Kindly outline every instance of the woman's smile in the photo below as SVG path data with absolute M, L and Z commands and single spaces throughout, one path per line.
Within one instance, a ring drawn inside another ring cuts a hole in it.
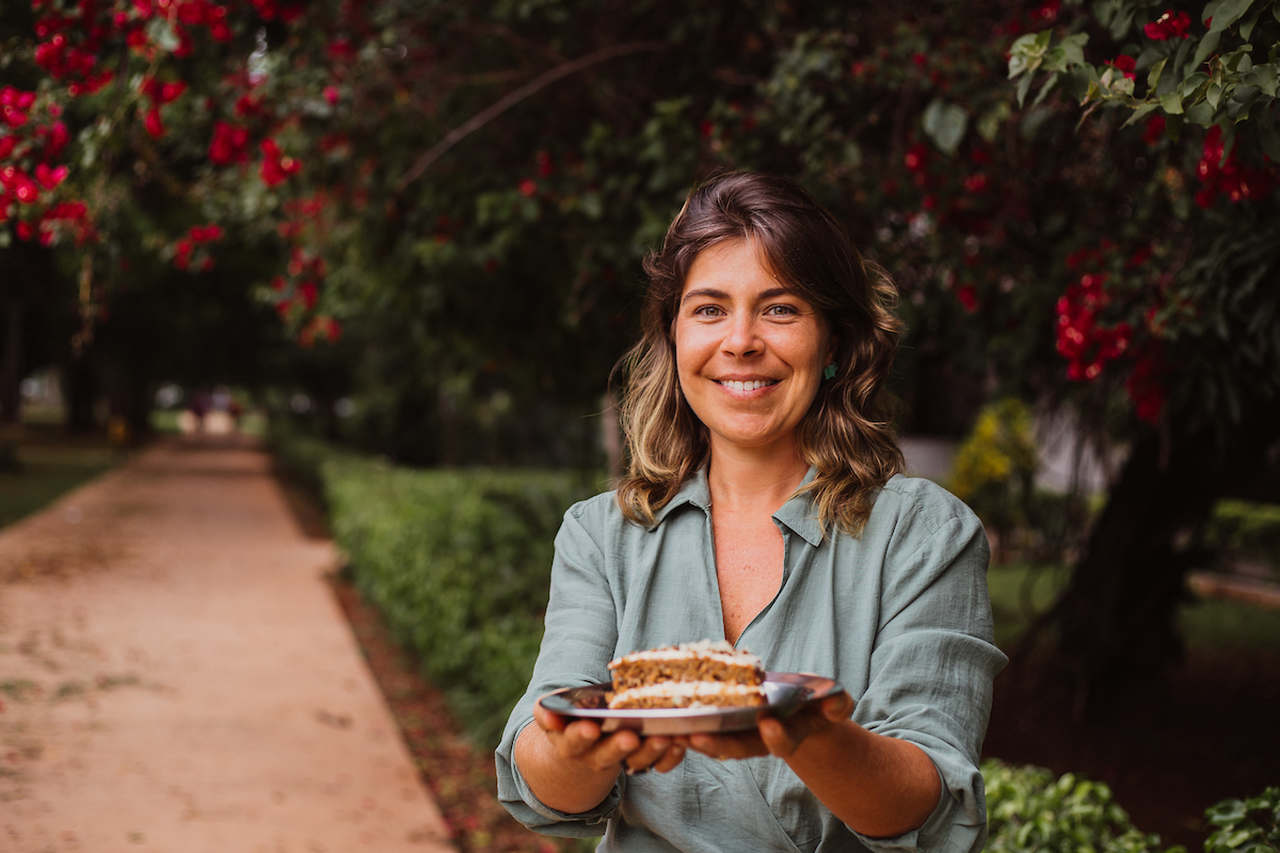
M 762 262 L 757 245 L 741 238 L 714 244 L 697 255 L 686 277 L 674 329 L 678 376 L 686 401 L 709 431 L 713 448 L 724 443 L 740 447 L 760 448 L 793 441 L 795 428 L 807 412 L 820 386 L 822 366 L 830 359 L 830 344 L 826 324 L 809 303 L 781 281 Z

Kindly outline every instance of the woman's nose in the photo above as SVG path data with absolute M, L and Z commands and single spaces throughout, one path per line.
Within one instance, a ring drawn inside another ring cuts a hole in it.
M 747 315 L 740 315 L 732 318 L 726 337 L 722 343 L 722 347 L 726 353 L 740 357 L 758 353 L 761 348 L 761 343 L 756 326 L 754 317 Z

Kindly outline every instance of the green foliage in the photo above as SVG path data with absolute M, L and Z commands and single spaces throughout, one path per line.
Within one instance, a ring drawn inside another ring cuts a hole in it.
M 1107 785 L 1067 773 L 1056 779 L 1048 770 L 1030 766 L 1011 766 L 996 760 L 987 760 L 982 766 L 987 798 L 989 834 L 986 850 L 990 853 L 1009 851 L 1045 851 L 1067 853 L 1094 851 L 1098 853 L 1157 853 L 1162 850 L 1158 836 L 1142 833 L 1132 825 L 1126 813 L 1114 800 Z M 1168 853 L 1184 850 L 1179 847 L 1169 849 Z
M 1274 105 L 1280 80 L 1280 16 L 1274 14 L 1279 7 L 1267 0 L 1210 0 L 1194 21 L 1187 19 L 1185 37 L 1163 34 L 1149 22 L 1162 20 L 1159 8 L 1133 0 L 1106 0 L 1095 5 L 1095 17 L 1120 47 L 1137 54 L 1133 77 L 1110 63 L 1093 65 L 1082 54 L 1088 33 L 1075 33 L 1056 40 L 1048 30 L 1023 36 L 1012 45 L 1008 66 L 1010 79 L 1017 79 L 1020 104 L 1038 71 L 1048 72 L 1047 87 L 1064 78 L 1070 90 L 1086 104 L 1099 104 L 1131 110 L 1130 123 L 1156 111 L 1205 127 L 1217 124 L 1227 126 L 1253 118 L 1264 148 L 1274 157 L 1278 135 Z
M 1209 822 L 1215 829 L 1205 843 L 1205 853 L 1274 853 L 1280 849 L 1280 787 L 1273 786 L 1265 789 L 1260 795 L 1243 800 L 1235 799 L 1226 800 L 1211 807 L 1205 814 Z
M 957 450 L 948 487 L 978 513 L 986 523 L 1000 530 L 1008 530 L 1028 523 L 1027 509 L 1030 504 L 1037 461 L 1032 416 L 1029 408 L 1017 398 L 1005 398 L 987 405 L 981 410 L 969 435 Z
M 470 469 L 419 470 L 397 467 L 371 457 L 337 452 L 315 440 L 283 439 L 276 445 L 291 470 L 310 468 L 323 489 L 335 540 L 346 556 L 354 582 L 364 596 L 380 610 L 395 638 L 420 661 L 424 674 L 446 692 L 453 709 L 478 743 L 495 743 L 510 710 L 528 682 L 541 638 L 555 533 L 566 508 L 595 489 L 583 477 L 565 472 Z
M 1280 571 L 1280 505 L 1256 503 L 1236 500 L 1222 500 L 1215 508 L 1206 532 L 1206 540 L 1209 545 L 1233 555 L 1271 562 L 1273 570 Z

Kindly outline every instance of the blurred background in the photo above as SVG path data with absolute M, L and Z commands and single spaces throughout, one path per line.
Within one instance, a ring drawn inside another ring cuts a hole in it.
M 1133 0 L 893 4 L 596 2 L 576 0 L 410 1 L 33 0 L 0 9 L 0 524 L 8 524 L 165 436 L 255 437 L 349 555 L 346 574 L 430 684 L 444 690 L 481 763 L 537 652 L 553 531 L 565 505 L 604 487 L 623 464 L 609 376 L 636 334 L 644 284 L 640 266 L 695 181 L 720 168 L 749 168 L 795 176 L 845 224 L 859 247 L 897 279 L 907 332 L 893 378 L 909 467 L 948 486 L 981 514 L 995 547 L 990 578 L 1000 644 L 1014 660 L 1000 679 L 989 742 L 988 789 L 1030 797 L 1067 770 L 1106 782 L 1139 829 L 1197 848 L 1214 828 L 1204 809 L 1278 784 L 1280 686 L 1280 105 L 1280 2 L 1237 0 L 1169 6 Z M 445 809 L 486 818 L 458 835 L 464 849 L 522 849 L 477 793 Z M 1092 842 L 1141 844 L 1100 805 Z M 1002 817 L 1035 850 L 1024 808 Z M 1051 768 L 1044 779 L 1008 767 L 1028 764 Z M 1220 822 L 1236 831 L 1258 807 Z

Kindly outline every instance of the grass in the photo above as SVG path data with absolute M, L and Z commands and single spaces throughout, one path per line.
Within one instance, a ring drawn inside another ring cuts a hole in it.
M 1280 619 L 1274 611 L 1243 603 L 1225 600 L 1198 599 L 1181 606 L 1178 618 L 1189 649 L 1230 650 L 1269 650 L 1280 653 Z M 1020 563 L 991 566 L 987 575 L 995 623 L 996 645 L 1005 650 L 1010 649 L 1036 616 L 1050 607 L 1069 579 L 1069 567 L 1058 565 L 1039 566 Z
M 0 527 L 4 527 L 48 505 L 61 495 L 108 470 L 125 458 L 128 453 L 111 445 L 105 437 L 70 438 L 48 429 L 28 426 L 18 441 L 16 454 L 19 466 L 17 471 L 0 472 Z

